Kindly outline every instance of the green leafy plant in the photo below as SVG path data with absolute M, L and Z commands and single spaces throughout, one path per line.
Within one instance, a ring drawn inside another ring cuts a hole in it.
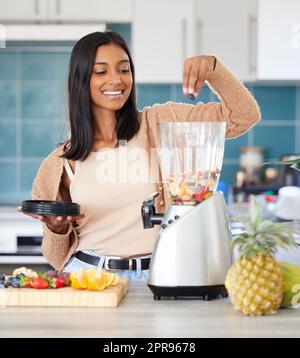
M 290 167 L 300 171 L 300 157 L 297 158 L 289 160 L 279 161 L 274 162 L 272 163 L 279 164 L 290 165 Z

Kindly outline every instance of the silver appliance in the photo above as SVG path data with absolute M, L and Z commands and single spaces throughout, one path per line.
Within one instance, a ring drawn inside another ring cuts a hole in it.
M 226 274 L 232 263 L 229 241 L 231 236 L 225 201 L 221 192 L 216 192 L 223 159 L 226 122 L 202 122 L 198 123 L 190 122 L 170 122 L 160 124 L 160 163 L 163 181 L 168 187 L 171 204 L 164 215 L 156 213 L 154 203 L 158 192 L 143 202 L 142 213 L 144 228 L 150 228 L 157 224 L 160 225 L 159 237 L 152 255 L 148 280 L 148 285 L 154 295 L 154 300 L 163 297 L 200 297 L 210 299 L 227 295 L 224 285 Z

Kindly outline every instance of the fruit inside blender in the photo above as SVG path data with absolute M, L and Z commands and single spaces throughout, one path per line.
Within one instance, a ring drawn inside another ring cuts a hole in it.
M 167 185 L 172 205 L 195 205 L 209 198 L 216 190 L 221 171 L 224 151 L 225 133 L 226 122 L 203 122 L 197 123 L 183 122 L 175 123 L 171 122 L 160 124 L 160 161 L 163 177 L 163 182 Z
M 168 187 L 172 205 L 195 205 L 209 198 L 212 194 L 217 183 L 219 179 L 220 173 L 220 169 L 215 170 L 210 172 L 197 171 L 196 175 L 181 176 L 180 178 L 176 180 L 174 173 L 170 173 L 168 180 Z

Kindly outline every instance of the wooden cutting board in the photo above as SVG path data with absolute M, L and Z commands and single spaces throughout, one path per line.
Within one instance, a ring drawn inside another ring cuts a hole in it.
M 116 307 L 121 301 L 128 291 L 129 283 L 128 278 L 123 277 L 118 285 L 104 289 L 103 291 L 77 290 L 69 287 L 56 289 L 7 288 L 0 290 L 0 306 L 27 306 L 62 307 Z

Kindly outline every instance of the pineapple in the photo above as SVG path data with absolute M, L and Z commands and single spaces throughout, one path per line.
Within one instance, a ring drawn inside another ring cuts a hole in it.
M 253 196 L 250 200 L 250 206 L 249 217 L 239 219 L 245 226 L 246 231 L 231 242 L 232 248 L 238 245 L 239 258 L 228 271 L 225 284 L 234 307 L 245 315 L 255 316 L 275 313 L 281 303 L 283 295 L 283 276 L 280 265 L 275 261 L 274 256 L 278 247 L 296 246 L 291 230 L 287 227 L 285 223 L 275 223 L 269 220 L 263 220 L 262 215 L 261 208 Z

